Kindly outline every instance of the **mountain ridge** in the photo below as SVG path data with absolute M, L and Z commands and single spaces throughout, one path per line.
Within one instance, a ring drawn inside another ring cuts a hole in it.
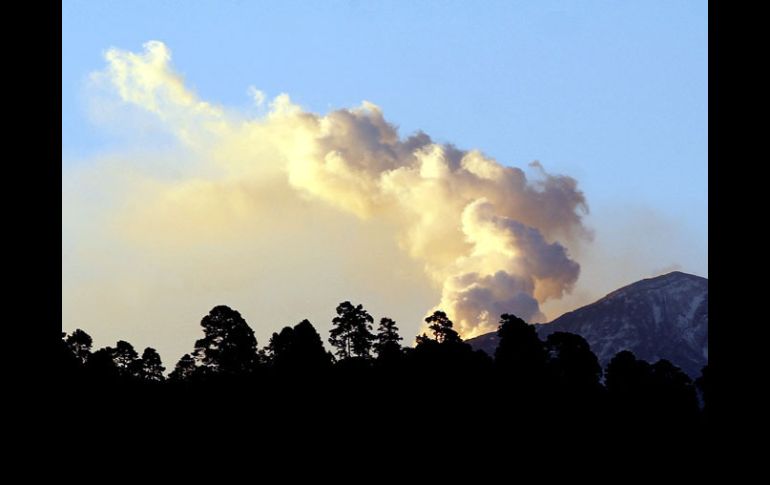
M 674 271 L 666 274 L 640 280 L 617 289 L 592 303 L 564 314 L 549 323 L 535 324 L 541 340 L 556 331 L 575 333 L 585 338 L 603 366 L 620 350 L 631 350 L 639 358 L 652 362 L 665 358 L 693 377 L 699 375 L 701 369 L 708 361 L 708 279 L 679 271 Z M 498 340 L 496 334 L 492 332 L 467 340 L 473 347 L 494 355 Z

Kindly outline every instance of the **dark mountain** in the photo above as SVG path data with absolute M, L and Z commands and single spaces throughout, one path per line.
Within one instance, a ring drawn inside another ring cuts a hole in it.
M 708 360 L 708 279 L 680 272 L 673 272 L 659 277 L 642 280 L 614 291 L 596 302 L 567 313 L 547 324 L 537 324 L 538 333 L 543 340 L 551 333 L 561 331 L 579 334 L 585 338 L 604 366 L 618 351 L 631 350 L 637 357 L 653 363 L 660 359 L 668 359 L 692 377 L 697 377 Z M 481 349 L 493 356 L 497 346 L 497 337 L 494 332 L 467 340 L 476 349 Z

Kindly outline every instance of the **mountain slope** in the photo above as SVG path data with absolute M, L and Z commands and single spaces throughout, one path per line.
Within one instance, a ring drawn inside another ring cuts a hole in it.
M 550 323 L 537 325 L 538 333 L 543 341 L 550 333 L 561 331 L 579 334 L 585 338 L 603 366 L 619 351 L 629 349 L 638 357 L 653 363 L 660 359 L 668 359 L 692 377 L 699 376 L 701 368 L 708 362 L 708 279 L 680 272 L 673 272 L 659 277 L 642 280 L 614 291 L 598 301 L 563 315 Z M 497 346 L 497 337 L 494 332 L 467 340 L 474 348 L 481 349 L 492 355 Z

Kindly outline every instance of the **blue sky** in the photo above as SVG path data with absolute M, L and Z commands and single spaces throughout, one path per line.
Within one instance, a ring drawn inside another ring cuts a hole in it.
M 588 223 L 596 232 L 596 245 L 607 256 L 602 271 L 586 262 L 582 277 L 592 289 L 574 304 L 669 267 L 708 277 L 707 251 L 708 177 L 708 22 L 706 1 L 371 1 L 167 1 L 62 1 L 62 151 L 65 170 L 108 153 L 120 153 L 132 140 L 93 122 L 87 114 L 87 75 L 105 67 L 104 52 L 112 47 L 139 53 L 147 40 L 162 40 L 173 52 L 173 66 L 202 100 L 250 110 L 249 86 L 255 86 L 270 98 L 285 92 L 307 111 L 322 113 L 371 101 L 381 107 L 387 120 L 398 125 L 402 136 L 422 129 L 438 142 L 450 142 L 463 149 L 478 149 L 502 163 L 521 167 L 538 159 L 548 171 L 576 177 L 592 211 Z M 619 263 L 625 258 L 639 263 L 629 266 Z
M 707 238 L 707 68 L 707 2 L 698 1 L 666 2 L 587 2 L 339 1 L 212 2 L 146 1 L 117 2 L 65 0 L 62 5 L 62 148 L 65 161 L 83 158 L 120 143 L 86 119 L 82 87 L 87 73 L 103 67 L 102 53 L 111 46 L 138 51 L 145 40 L 163 40 L 173 51 L 175 65 L 202 98 L 229 105 L 247 106 L 247 86 L 254 85 L 271 97 L 285 91 L 304 108 L 316 112 L 357 105 L 364 99 L 377 103 L 405 135 L 420 128 L 440 141 L 449 141 L 463 148 L 478 148 L 505 164 L 523 165 L 537 158 L 549 169 L 578 177 L 593 206 L 624 201 L 656 209 L 687 225 L 699 242 Z

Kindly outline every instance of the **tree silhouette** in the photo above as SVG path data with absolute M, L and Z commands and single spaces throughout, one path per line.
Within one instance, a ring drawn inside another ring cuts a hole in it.
M 374 348 L 380 360 L 391 360 L 399 356 L 401 352 L 401 346 L 400 341 L 404 339 L 399 335 L 396 322 L 389 318 L 382 318 L 377 330 L 376 341 L 374 344 Z
M 66 333 L 62 332 L 60 341 L 58 358 L 59 370 L 62 374 L 65 380 L 77 380 L 80 376 L 83 364 L 74 353 L 71 347 L 67 343 L 65 339 Z
M 602 373 L 602 369 L 595 354 L 591 351 L 588 343 L 582 336 L 565 332 L 554 332 L 547 337 L 545 344 L 548 372 L 558 386 L 574 391 L 587 392 L 595 391 L 599 388 L 599 384 Z
M 462 340 L 457 332 L 453 328 L 453 323 L 447 316 L 445 312 L 437 310 L 431 315 L 425 318 L 425 322 L 429 324 L 429 327 L 433 332 L 435 340 L 440 344 L 445 343 L 449 344 L 462 342 Z
M 436 311 L 425 319 L 436 338 L 431 338 L 424 334 L 416 338 L 416 345 L 414 349 L 405 351 L 405 357 L 411 370 L 417 377 L 430 386 L 431 392 L 435 392 L 454 381 L 466 379 L 473 379 L 483 372 L 490 362 L 489 357 L 482 351 L 475 352 L 470 345 L 463 341 L 458 334 L 452 327 L 453 323 L 443 311 Z M 451 386 L 443 391 L 450 393 Z
M 80 363 L 85 363 L 91 354 L 92 342 L 93 344 L 92 338 L 84 331 L 80 329 L 76 329 L 73 333 L 66 338 L 66 343 L 75 357 L 79 360 Z
M 659 419 L 678 425 L 691 425 L 696 418 L 698 411 L 697 396 L 695 387 L 690 377 L 685 374 L 681 369 L 664 358 L 652 365 L 652 387 L 655 398 L 654 409 Z
M 605 374 L 605 385 L 608 392 L 610 408 L 612 412 L 611 420 L 615 422 L 627 422 L 635 425 L 642 426 L 651 419 L 651 409 L 654 401 L 652 381 L 652 369 L 650 364 L 642 360 L 638 360 L 632 352 L 626 350 L 618 353 L 608 363 Z
M 420 335 L 416 336 L 415 341 L 417 347 L 428 345 L 432 342 L 433 343 L 438 344 L 435 339 L 430 338 L 427 334 L 423 333 Z M 405 351 L 408 355 L 413 349 L 405 349 Z
M 649 363 L 637 359 L 631 351 L 626 350 L 617 353 L 609 362 L 605 373 L 605 385 L 610 393 L 620 399 L 631 401 L 635 399 L 646 392 L 650 385 L 651 373 L 651 369 Z
M 180 359 L 169 376 L 169 380 L 174 381 L 190 381 L 196 373 L 197 369 L 196 361 L 191 354 L 184 354 Z
M 352 357 L 369 358 L 374 339 L 372 332 L 373 317 L 360 305 L 354 306 L 346 300 L 336 308 L 338 316 L 332 320 L 334 327 L 330 332 L 329 343 L 337 348 L 336 355 L 344 360 Z
M 503 314 L 500 319 L 500 323 L 497 333 L 499 340 L 498 346 L 495 352 L 495 362 L 497 367 L 510 375 L 520 379 L 525 378 L 529 379 L 542 378 L 546 362 L 546 355 L 543 343 L 539 338 L 534 326 L 527 323 L 522 319 L 512 314 Z
M 120 340 L 117 343 L 115 348 L 111 348 L 111 355 L 114 363 L 117 368 L 119 373 L 124 376 L 137 376 L 138 372 L 138 367 L 140 367 L 139 357 L 133 346 L 126 341 Z
M 108 346 L 97 350 L 90 356 L 86 363 L 86 371 L 90 378 L 102 382 L 113 382 L 123 375 L 118 368 L 114 359 L 114 349 Z
M 331 427 L 364 422 L 374 423 L 375 434 L 397 437 L 393 430 L 410 418 L 414 408 L 428 411 L 427 418 L 418 422 L 419 431 L 441 439 L 459 436 L 458 417 L 467 418 L 479 409 L 498 408 L 490 434 L 502 436 L 553 436 L 553 432 L 578 437 L 590 427 L 590 432 L 617 431 L 615 438 L 627 437 L 636 441 L 675 430 L 679 437 L 703 435 L 692 432 L 707 421 L 699 418 L 695 385 L 703 394 L 705 418 L 710 394 L 708 365 L 696 383 L 669 361 L 661 360 L 651 365 L 627 351 L 617 353 L 605 371 L 605 385 L 601 384 L 602 368 L 583 337 L 557 331 L 541 342 L 534 326 L 511 314 L 502 314 L 497 333 L 499 341 L 494 360 L 462 340 L 445 313 L 437 310 L 425 319 L 432 336 L 420 335 L 414 347 L 403 348 L 395 321 L 382 317 L 375 336 L 371 333 L 372 317 L 359 305 L 340 303 L 329 340 L 341 358 L 338 362 L 324 347 L 322 338 L 307 319 L 273 334 L 264 350 L 257 351 L 254 333 L 239 313 L 225 306 L 216 306 L 201 321 L 205 336 L 196 342 L 195 351 L 181 357 L 166 380 L 159 352 L 148 346 L 139 357 L 131 344 L 120 339 L 116 345 L 91 352 L 92 340 L 83 330 L 60 334 L 59 361 L 65 390 L 63 402 L 73 409 L 101 409 L 108 401 L 116 415 L 128 417 L 157 408 L 147 404 L 168 398 L 174 413 L 203 412 L 218 419 L 214 428 L 243 426 L 245 411 L 267 416 L 286 434 L 288 423 L 307 430 L 319 424 L 310 422 L 318 416 L 334 416 Z M 316 407 L 312 420 L 305 407 L 310 401 Z M 474 433 L 485 433 L 484 426 L 470 426 Z M 573 424 L 583 422 L 587 428 L 579 429 Z M 369 359 L 373 348 L 378 360 Z
M 204 338 L 196 341 L 194 355 L 200 366 L 204 368 L 208 373 L 224 375 L 244 375 L 253 372 L 258 365 L 257 342 L 253 331 L 238 312 L 224 305 L 214 307 L 201 321 L 204 332 Z
M 332 360 L 331 355 L 325 350 L 320 336 L 311 323 L 305 319 L 293 327 L 284 327 L 280 333 L 274 333 L 268 344 L 268 354 L 272 365 L 275 369 L 309 372 L 313 372 L 328 368 Z
M 291 360 L 291 356 L 294 337 L 294 331 L 292 327 L 286 326 L 279 331 L 281 332 L 274 332 L 269 340 L 267 348 L 267 353 L 270 364 L 275 367 L 283 367 L 286 361 Z
M 140 366 L 136 376 L 144 380 L 156 382 L 162 382 L 164 379 L 163 373 L 165 369 L 162 364 L 160 356 L 156 350 L 150 347 L 144 349 L 141 359 L 139 358 Z

